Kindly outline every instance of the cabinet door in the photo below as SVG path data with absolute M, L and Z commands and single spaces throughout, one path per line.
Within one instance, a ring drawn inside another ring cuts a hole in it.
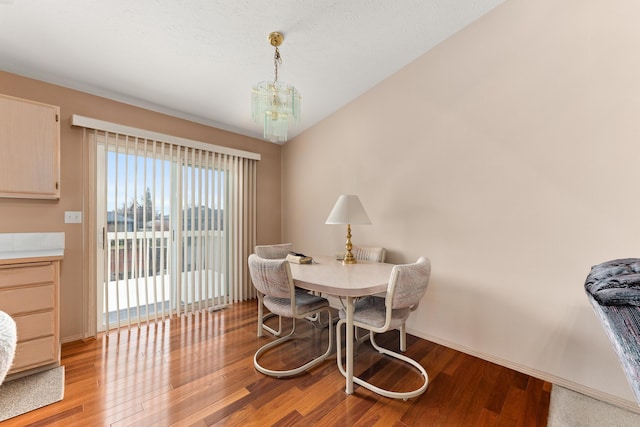
M 21 99 L 0 94 L 0 158 L 3 164 L 0 170 L 0 197 L 55 199 L 59 198 L 60 191 L 59 184 L 60 180 L 59 107 Z

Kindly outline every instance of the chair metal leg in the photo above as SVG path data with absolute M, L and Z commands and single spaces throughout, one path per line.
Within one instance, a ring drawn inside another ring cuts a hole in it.
M 406 325 L 407 324 L 403 323 L 400 328 L 400 351 L 405 352 L 406 352 Z
M 261 355 L 268 350 L 273 348 L 287 341 L 293 337 L 295 330 L 295 317 L 292 329 L 290 333 L 273 341 L 266 344 L 256 351 L 254 358 L 254 367 L 260 372 L 266 375 L 278 377 L 285 377 L 297 375 L 318 364 L 324 361 L 331 355 L 333 348 L 333 328 L 328 328 L 329 333 L 327 349 L 325 353 L 296 368 L 288 370 L 272 370 L 264 367 L 259 364 L 258 360 Z M 331 312 L 327 310 L 330 324 L 332 319 Z
M 263 295 L 258 292 L 258 325 L 257 336 L 262 338 L 263 334 L 263 329 L 275 336 L 281 336 L 283 331 L 282 326 L 282 317 L 278 315 L 278 329 L 276 330 L 268 326 L 264 323 L 266 320 L 277 315 L 270 313 L 264 315 Z M 295 319 L 293 319 L 294 325 L 295 323 Z
M 405 362 L 416 368 L 420 373 L 423 378 L 423 384 L 418 388 L 412 391 L 406 392 L 397 392 L 380 388 L 366 381 L 361 379 L 354 375 L 353 382 L 383 396 L 393 398 L 406 400 L 410 398 L 416 397 L 424 393 L 427 388 L 429 380 L 426 370 L 416 361 L 402 354 L 397 353 L 379 346 L 375 341 L 375 333 L 371 330 L 369 334 L 369 339 L 373 347 L 380 353 L 396 358 Z M 342 325 L 346 323 L 345 319 L 341 319 L 336 326 L 337 358 L 338 367 L 343 376 L 348 376 L 342 363 L 341 330 Z
M 277 331 L 263 323 L 265 321 L 270 318 L 277 316 L 273 313 L 269 313 L 263 317 L 262 318 L 262 328 L 270 333 L 275 336 L 281 336 L 283 331 L 282 324 L 282 316 L 278 316 L 278 327 Z M 295 323 L 295 319 L 293 319 L 294 325 Z M 257 336 L 261 336 L 263 335 L 259 335 Z
M 406 352 L 406 326 L 404 323 L 399 329 L 400 335 L 399 339 L 400 341 L 400 351 Z M 369 338 L 369 332 L 361 336 L 358 335 L 358 327 L 354 327 L 354 332 L 355 342 L 359 344 L 368 340 Z
M 262 294 L 258 292 L 258 323 L 257 336 L 259 337 L 263 336 L 264 319 L 263 310 L 263 298 Z

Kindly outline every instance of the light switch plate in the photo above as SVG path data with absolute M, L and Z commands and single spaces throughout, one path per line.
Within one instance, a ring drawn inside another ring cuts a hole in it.
M 82 212 L 80 211 L 65 211 L 65 223 L 82 223 Z

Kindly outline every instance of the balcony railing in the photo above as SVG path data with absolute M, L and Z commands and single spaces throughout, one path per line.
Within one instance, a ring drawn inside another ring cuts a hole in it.
M 190 231 L 173 246 L 171 231 L 112 232 L 107 233 L 106 245 L 107 257 L 107 279 L 103 310 L 103 322 L 108 316 L 110 325 L 116 322 L 135 322 L 139 316 L 145 318 L 164 317 L 172 312 L 205 308 L 209 306 L 222 304 L 226 294 L 225 272 L 220 267 L 224 258 L 224 232 L 204 229 L 203 231 Z

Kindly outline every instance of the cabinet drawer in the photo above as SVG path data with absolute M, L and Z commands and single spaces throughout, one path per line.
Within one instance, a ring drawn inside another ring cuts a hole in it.
M 24 266 L 18 267 L 0 268 L 0 289 L 10 287 L 33 284 L 46 283 L 55 282 L 55 268 L 53 263 L 43 263 L 41 264 Z
M 34 366 L 37 366 L 57 362 L 58 358 L 54 337 L 51 336 L 25 342 L 19 343 L 17 345 L 13 364 L 9 374 Z
M 13 317 L 17 327 L 17 334 L 18 342 L 22 342 L 36 338 L 51 336 L 55 335 L 54 311 L 48 311 L 33 314 Z
M 36 311 L 50 310 L 54 308 L 55 300 L 54 284 L 48 285 L 21 288 L 15 289 L 8 289 L 0 291 L 0 310 L 4 311 L 13 316 L 18 314 Z

